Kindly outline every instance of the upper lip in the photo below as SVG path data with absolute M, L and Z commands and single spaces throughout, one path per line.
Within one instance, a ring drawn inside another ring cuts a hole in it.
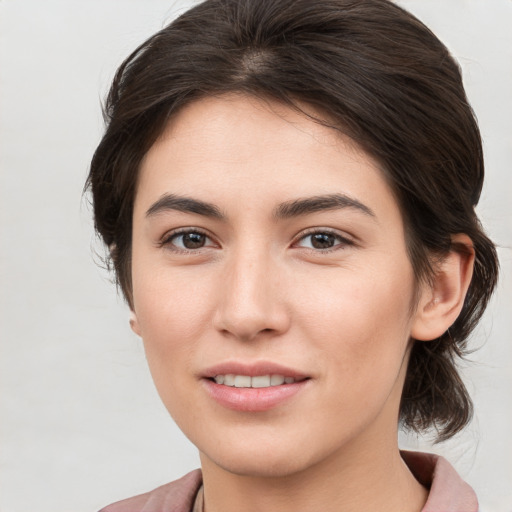
M 210 367 L 204 370 L 201 375 L 204 378 L 213 378 L 218 375 L 225 375 L 229 374 L 250 376 L 275 375 L 280 375 L 286 377 L 292 377 L 298 381 L 309 377 L 302 372 L 293 369 L 270 361 L 262 361 L 249 363 L 233 361 L 226 361 Z

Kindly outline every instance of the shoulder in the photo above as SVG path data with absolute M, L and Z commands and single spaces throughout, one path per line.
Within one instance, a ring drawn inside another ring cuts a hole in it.
M 159 487 L 149 492 L 114 503 L 100 510 L 102 512 L 189 512 L 192 508 L 196 494 L 202 482 L 202 475 L 200 470 L 194 470 L 178 480 L 172 482 Z

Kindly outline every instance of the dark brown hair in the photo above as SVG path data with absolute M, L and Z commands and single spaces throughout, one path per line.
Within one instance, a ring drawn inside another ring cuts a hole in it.
M 465 353 L 468 336 L 480 318 L 496 284 L 498 265 L 495 248 L 483 232 L 474 210 L 481 191 L 484 174 L 481 140 L 477 123 L 465 95 L 460 70 L 444 45 L 416 18 L 387 0 L 208 0 L 189 10 L 136 49 L 118 69 L 105 105 L 107 129 L 93 157 L 87 185 L 92 191 L 96 228 L 110 251 L 118 282 L 131 305 L 131 245 L 132 213 L 140 161 L 173 115 L 185 105 L 201 97 L 236 92 L 274 99 L 297 109 L 304 102 L 323 114 L 318 121 L 346 134 L 377 160 L 396 196 L 404 218 L 409 256 L 418 280 L 429 280 L 434 272 L 433 261 L 451 250 L 465 250 L 451 245 L 451 234 L 464 233 L 471 237 L 476 255 L 474 274 L 460 316 L 446 333 L 431 342 L 414 341 L 401 403 L 400 418 L 404 427 L 420 431 L 436 427 L 440 441 L 462 429 L 471 418 L 472 403 L 456 369 L 456 359 Z

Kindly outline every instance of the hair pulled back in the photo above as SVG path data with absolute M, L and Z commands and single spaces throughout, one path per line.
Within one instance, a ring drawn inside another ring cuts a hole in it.
M 106 131 L 93 157 L 87 185 L 92 191 L 96 229 L 109 248 L 117 280 L 127 300 L 131 305 L 131 240 L 133 207 L 140 162 L 173 115 L 185 105 L 201 97 L 236 92 L 275 99 L 297 109 L 305 102 L 323 114 L 318 121 L 347 135 L 378 162 L 399 203 L 406 228 L 407 249 L 417 280 L 431 280 L 436 260 L 451 250 L 465 250 L 450 243 L 453 234 L 464 233 L 471 237 L 476 255 L 474 273 L 460 316 L 446 333 L 431 342 L 414 341 L 399 413 L 402 425 L 419 432 L 435 426 L 442 441 L 463 428 L 471 418 L 472 403 L 456 368 L 456 361 L 466 350 L 468 336 L 480 318 L 497 283 L 498 263 L 494 246 L 484 233 L 474 210 L 479 199 L 484 175 L 481 136 L 463 87 L 460 69 L 443 44 L 415 17 L 387 0 L 208 0 L 192 8 L 137 48 L 118 69 L 105 105 Z

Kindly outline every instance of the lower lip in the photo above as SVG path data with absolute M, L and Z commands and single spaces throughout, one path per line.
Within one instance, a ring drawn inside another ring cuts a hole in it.
M 290 399 L 306 386 L 308 380 L 263 388 L 240 388 L 222 385 L 216 383 L 208 379 L 203 379 L 204 384 L 207 392 L 217 403 L 229 409 L 248 412 L 260 412 L 269 410 L 282 404 Z

